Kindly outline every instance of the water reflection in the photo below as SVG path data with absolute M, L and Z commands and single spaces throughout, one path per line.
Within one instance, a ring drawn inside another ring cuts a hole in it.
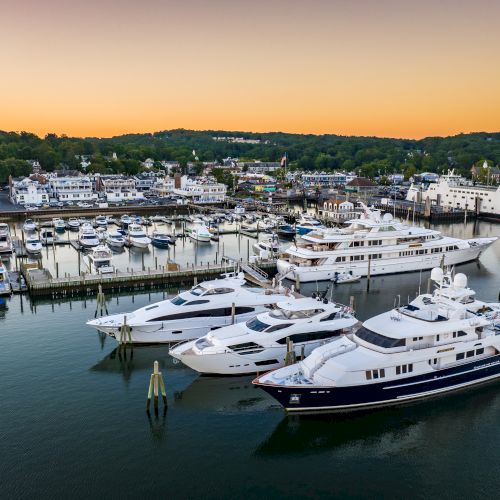
M 235 412 L 258 411 L 265 411 L 275 404 L 274 400 L 269 397 L 266 393 L 251 384 L 253 377 L 243 376 L 245 377 L 197 377 L 184 391 L 177 391 L 174 393 L 175 403 L 175 407 L 191 410 L 197 410 L 227 413 Z
M 286 415 L 270 435 L 255 449 L 255 454 L 268 456 L 288 454 L 301 454 L 336 451 L 341 452 L 344 459 L 349 454 L 363 456 L 384 455 L 408 450 L 422 442 L 432 442 L 439 450 L 439 442 L 443 443 L 442 451 L 446 454 L 446 443 L 455 440 L 460 428 L 464 432 L 472 426 L 496 422 L 500 407 L 499 380 L 497 382 L 433 400 L 366 412 L 332 415 Z

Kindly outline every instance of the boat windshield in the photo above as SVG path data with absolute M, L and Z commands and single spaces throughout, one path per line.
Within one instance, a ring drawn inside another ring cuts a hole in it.
M 361 328 L 356 331 L 355 335 L 359 338 L 367 342 L 383 348 L 389 348 L 400 347 L 405 345 L 405 339 L 399 339 L 387 337 L 362 326 Z
M 177 296 L 172 299 L 171 298 L 171 303 L 175 305 L 181 305 L 185 303 L 187 301 L 179 296 Z
M 300 310 L 297 311 L 293 310 L 288 310 L 278 307 L 270 313 L 270 317 L 277 319 L 299 319 L 310 318 L 316 315 L 324 312 L 324 309 L 320 309 Z
M 261 321 L 257 318 L 254 318 L 246 322 L 246 326 L 250 329 L 256 331 L 262 332 L 263 331 L 271 325 L 265 323 Z
M 206 288 L 205 288 L 201 286 L 197 286 L 190 291 L 192 295 L 199 296 L 201 295 L 207 291 Z

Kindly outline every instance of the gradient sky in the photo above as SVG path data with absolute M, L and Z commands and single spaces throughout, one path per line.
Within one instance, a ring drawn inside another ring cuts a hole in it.
M 462 131 L 500 131 L 500 0 L 105 0 L 0 0 L 0 129 L 86 136 L 108 136 L 131 132 L 147 132 L 176 128 L 303 132 L 408 137 L 455 134 Z

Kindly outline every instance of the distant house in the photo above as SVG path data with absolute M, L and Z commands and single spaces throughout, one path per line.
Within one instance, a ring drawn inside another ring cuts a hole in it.
M 355 218 L 360 214 L 356 211 L 353 203 L 347 200 L 332 199 L 328 199 L 323 202 L 322 216 L 326 217 L 335 221 L 343 221 Z
M 345 190 L 348 192 L 363 193 L 369 194 L 373 193 L 377 191 L 377 185 L 369 179 L 362 177 L 357 177 L 346 184 Z
M 155 161 L 152 159 L 150 158 L 148 158 L 142 162 L 141 163 L 141 164 L 144 168 L 149 169 L 153 168 L 154 166 Z

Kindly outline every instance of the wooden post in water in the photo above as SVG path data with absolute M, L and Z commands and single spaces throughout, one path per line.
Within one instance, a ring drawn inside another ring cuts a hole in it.
M 441 261 L 440 266 L 443 271 L 444 271 L 445 265 L 445 255 L 443 252 L 441 259 Z
M 131 328 L 127 323 L 127 317 L 128 316 L 124 315 L 124 320 L 123 324 L 120 328 L 120 332 L 119 347 L 125 346 L 128 342 L 132 348 L 134 346 L 133 345 L 131 337 Z
M 287 350 L 285 358 L 285 366 L 288 366 L 294 363 L 295 363 L 295 355 L 293 342 L 288 336 L 286 339 Z
M 150 406 L 151 398 L 154 397 L 154 408 L 156 413 L 158 411 L 159 395 L 159 391 L 161 391 L 163 402 L 166 409 L 168 405 L 166 395 L 166 391 L 164 382 L 162 374 L 159 370 L 159 365 L 158 361 L 154 361 L 153 369 L 153 373 L 151 374 L 149 386 L 148 390 L 147 403 L 146 411 L 149 412 Z
M 98 286 L 98 292 L 96 298 L 96 309 L 94 317 L 96 318 L 98 313 L 102 316 L 105 310 L 106 315 L 108 315 L 107 305 L 106 302 L 105 295 L 102 290 L 102 286 L 100 283 Z
M 141 255 L 142 271 L 145 271 L 144 257 L 144 253 L 142 250 Z
M 349 306 L 352 311 L 354 311 L 354 307 L 355 303 L 354 296 L 351 295 L 350 297 Z
M 300 293 L 300 277 L 298 273 L 296 273 L 295 288 L 296 292 L 299 293 Z
M 56 265 L 56 277 L 59 278 L 59 264 L 56 260 L 55 267 Z
M 371 267 L 371 259 L 369 254 L 368 257 L 368 261 L 367 278 L 367 285 L 366 289 L 368 293 L 369 291 L 370 285 Z
M 234 301 L 231 305 L 231 324 L 234 324 L 235 322 L 235 305 Z

